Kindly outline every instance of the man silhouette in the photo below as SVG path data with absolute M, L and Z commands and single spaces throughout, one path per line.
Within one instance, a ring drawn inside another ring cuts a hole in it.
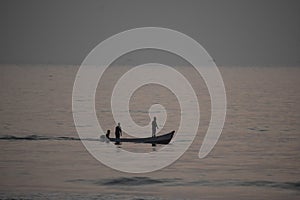
M 152 137 L 156 137 L 156 129 L 158 129 L 158 127 L 156 122 L 156 118 L 155 116 L 152 122 Z
M 120 144 L 120 136 L 122 136 L 122 130 L 119 122 L 115 129 L 115 134 L 116 140 L 115 144 Z

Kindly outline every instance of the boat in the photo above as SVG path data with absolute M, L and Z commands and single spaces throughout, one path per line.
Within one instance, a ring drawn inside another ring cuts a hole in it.
M 107 137 L 111 142 L 117 142 L 115 143 L 124 142 L 142 143 L 159 144 L 169 144 L 174 135 L 175 131 L 172 131 L 172 132 L 162 135 L 154 137 L 138 138 L 120 138 L 118 142 L 116 139 L 117 138 L 113 138 Z

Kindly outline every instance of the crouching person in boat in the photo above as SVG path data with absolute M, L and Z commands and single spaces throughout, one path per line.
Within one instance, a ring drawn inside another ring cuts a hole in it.
M 107 130 L 106 137 L 108 140 L 110 137 L 110 130 Z
M 122 130 L 119 122 L 115 129 L 115 137 L 116 139 L 115 144 L 120 144 L 120 136 L 122 136 Z
M 104 135 L 100 135 L 100 141 L 103 142 L 109 143 L 110 134 L 110 130 L 107 130 L 107 132 L 105 136 Z

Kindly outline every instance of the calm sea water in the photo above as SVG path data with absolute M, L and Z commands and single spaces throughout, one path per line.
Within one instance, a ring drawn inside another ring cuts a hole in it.
M 195 89 L 200 104 L 201 116 L 199 130 L 194 142 L 181 158 L 171 165 L 159 171 L 141 174 L 130 174 L 117 171 L 106 167 L 89 154 L 79 139 L 74 124 L 72 114 L 72 89 L 78 66 L 0 66 L 0 125 L 0 199 L 288 199 L 298 199 L 300 194 L 300 135 L 300 96 L 299 81 L 300 69 L 293 67 L 220 67 L 226 89 L 228 103 L 226 121 L 221 137 L 212 152 L 204 159 L 198 159 L 198 153 L 210 119 L 210 101 L 208 91 L 201 77 L 191 67 L 176 67 L 190 82 Z M 175 96 L 167 89 L 157 85 L 147 85 L 135 91 L 130 103 L 131 116 L 138 125 L 147 125 L 150 121 L 148 110 L 152 104 L 157 103 L 164 105 L 168 113 L 167 121 L 159 134 L 178 129 L 181 110 Z M 98 86 L 96 97 L 96 107 L 99 123 L 106 129 L 111 129 L 115 126 L 110 107 L 110 97 L 114 84 L 129 67 L 110 67 Z M 158 151 L 162 146 L 153 147 L 145 144 L 122 144 L 121 148 L 135 152 L 145 152 Z

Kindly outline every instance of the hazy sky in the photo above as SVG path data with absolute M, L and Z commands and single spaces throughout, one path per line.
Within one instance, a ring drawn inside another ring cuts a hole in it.
M 32 0 L 22 1 L 7 0 L 1 1 L 0 12 L 1 33 L 0 38 L 0 63 L 25 64 L 80 64 L 88 53 L 100 42 L 112 35 L 128 29 L 149 26 L 165 27 L 185 33 L 199 42 L 216 61 L 217 65 L 285 65 L 300 66 L 300 1 L 277 0 L 238 0 L 234 1 L 230 0 L 184 1 L 149 1 L 127 1 L 123 0 L 117 1 L 110 0 L 106 1 L 89 1 L 85 0 L 77 1 L 30 1 Z

